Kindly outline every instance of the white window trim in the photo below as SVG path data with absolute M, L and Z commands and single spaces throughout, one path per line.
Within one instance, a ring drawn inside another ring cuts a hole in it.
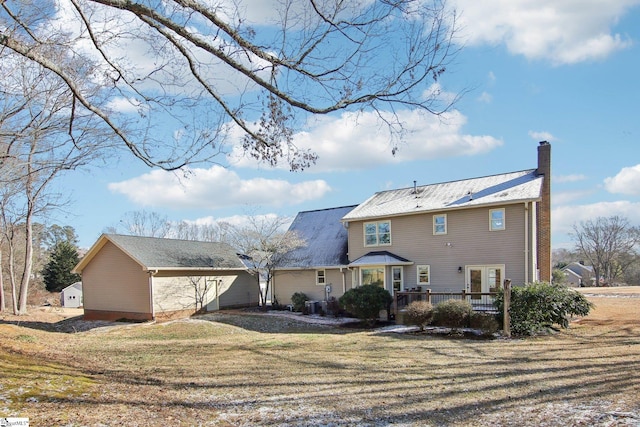
M 489 212 L 489 230 L 492 231 L 502 231 L 506 230 L 506 215 L 505 208 L 499 208 L 497 209 L 490 209 Z M 497 211 L 501 211 L 502 213 L 502 222 L 503 226 L 500 228 L 494 228 L 493 226 L 493 222 L 492 213 Z
M 394 288 L 394 284 L 395 280 L 394 279 L 394 271 L 395 269 L 399 269 L 400 273 L 400 286 L 399 291 L 404 291 L 404 270 L 402 266 L 392 266 L 391 269 L 391 286 L 393 290 Z
M 432 216 L 433 230 L 433 235 L 445 235 L 448 233 L 447 214 L 437 214 Z M 436 218 L 440 218 L 438 217 L 443 217 L 444 219 L 444 232 L 437 232 L 436 229 Z
M 321 286 L 325 286 L 326 284 L 326 271 L 323 269 L 320 269 L 316 270 L 316 285 Z M 322 282 L 320 282 L 320 273 L 322 273 Z
M 417 265 L 416 268 L 416 282 L 418 286 L 429 286 L 430 284 L 431 273 L 430 272 L 430 265 Z M 420 279 L 420 269 L 426 267 L 428 275 L 428 281 L 426 282 L 421 282 Z
M 391 224 L 391 220 L 383 220 L 379 221 L 371 221 L 363 223 L 363 239 L 364 247 L 388 246 L 391 246 L 392 242 Z M 379 238 L 378 225 L 382 223 L 389 223 L 389 243 L 380 243 Z M 367 244 L 367 238 L 366 227 L 371 224 L 375 224 L 376 228 L 376 244 Z

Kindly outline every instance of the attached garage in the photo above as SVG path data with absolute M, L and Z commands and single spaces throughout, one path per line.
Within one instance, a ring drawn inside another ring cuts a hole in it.
M 225 308 L 253 306 L 259 304 L 259 287 L 257 279 L 249 273 L 235 250 L 227 244 L 215 242 L 202 242 L 109 234 L 103 234 L 73 270 L 81 275 L 83 286 L 84 318 L 88 320 L 147 320 L 186 316 L 199 311 L 211 311 Z

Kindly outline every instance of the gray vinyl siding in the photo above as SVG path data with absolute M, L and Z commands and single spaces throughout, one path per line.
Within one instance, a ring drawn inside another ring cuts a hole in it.
M 149 277 L 142 267 L 110 242 L 106 242 L 99 252 L 82 271 L 84 309 L 88 310 L 111 311 L 139 313 L 150 313 Z
M 274 294 L 280 304 L 290 304 L 292 295 L 297 292 L 301 292 L 307 295 L 310 300 L 315 300 L 320 301 L 326 299 L 325 290 L 325 286 L 316 284 L 316 269 L 310 269 L 308 270 L 281 270 L 276 272 L 275 279 Z M 327 268 L 325 271 L 325 283 L 331 285 L 331 294 L 328 296 L 338 298 L 343 295 L 343 276 L 344 278 L 344 287 L 347 290 L 351 288 L 351 272 L 344 267 L 341 272 L 339 268 Z
M 505 278 L 511 278 L 514 284 L 521 284 L 531 279 L 525 278 L 525 203 L 504 206 L 506 230 L 500 231 L 489 231 L 489 207 L 451 211 L 447 211 L 447 235 L 433 235 L 432 213 L 391 217 L 391 245 L 371 246 L 365 248 L 363 237 L 363 223 L 369 221 L 355 221 L 349 223 L 349 259 L 353 260 L 372 251 L 387 251 L 412 261 L 413 265 L 403 267 L 404 289 L 417 285 L 417 265 L 430 265 L 430 287 L 434 291 L 462 291 L 465 287 L 465 277 L 464 268 L 468 265 L 505 265 Z M 386 268 L 386 288 L 391 289 L 391 267 Z M 462 267 L 464 273 L 458 273 L 458 267 Z M 531 221 L 529 221 L 529 232 L 531 232 Z

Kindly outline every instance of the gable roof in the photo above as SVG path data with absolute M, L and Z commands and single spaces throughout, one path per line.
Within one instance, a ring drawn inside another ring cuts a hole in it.
M 103 234 L 97 241 L 73 270 L 80 273 L 107 242 L 111 242 L 135 261 L 146 271 L 159 270 L 246 270 L 245 266 L 234 249 L 226 243 L 214 242 L 206 242 L 111 234 Z
M 76 282 L 62 289 L 61 292 L 64 293 L 67 291 L 75 290 L 81 292 L 82 292 L 82 282 Z
M 583 275 L 588 274 L 593 274 L 593 267 L 591 266 L 584 265 L 578 262 L 571 262 L 561 270 L 566 271 L 564 272 L 569 271 L 580 277 Z
M 403 257 L 399 256 L 387 251 L 374 251 L 366 254 L 360 257 L 349 264 L 350 268 L 352 266 L 381 265 L 412 265 L 413 262 Z
M 299 212 L 289 228 L 289 231 L 293 231 L 306 241 L 306 246 L 302 247 L 291 252 L 288 257 L 288 261 L 282 264 L 279 268 L 296 268 L 344 266 L 348 265 L 347 248 L 348 233 L 340 220 L 357 205 L 310 211 Z
M 500 205 L 528 201 L 537 201 L 541 199 L 543 176 L 539 175 L 536 169 L 489 176 L 379 192 L 374 195 L 351 211 L 341 219 L 345 222 L 374 218 L 467 208 L 489 205 Z

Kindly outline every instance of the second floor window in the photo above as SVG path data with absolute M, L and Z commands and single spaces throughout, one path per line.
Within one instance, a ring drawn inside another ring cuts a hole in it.
M 377 222 L 370 222 L 364 224 L 365 246 L 391 245 L 391 240 L 390 221 L 379 221 Z
M 505 211 L 504 207 L 499 209 L 492 209 L 489 211 L 490 219 L 490 230 L 492 231 L 505 230 Z
M 447 218 L 446 214 L 441 214 L 439 215 L 434 215 L 433 218 L 433 234 L 436 235 L 440 235 L 447 234 Z

